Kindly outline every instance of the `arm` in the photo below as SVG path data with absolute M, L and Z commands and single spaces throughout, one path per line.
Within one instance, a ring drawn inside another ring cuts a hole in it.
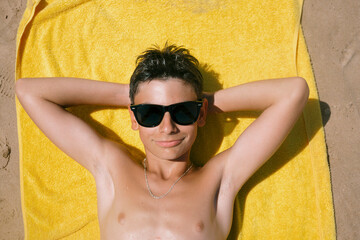
M 282 143 L 294 125 L 301 113 L 307 101 L 309 92 L 308 87 L 305 80 L 298 77 L 293 78 L 275 79 L 259 81 L 245 84 L 222 90 L 216 92 L 212 95 L 208 95 L 209 103 L 209 112 L 224 112 L 250 110 L 251 111 L 262 111 L 262 113 L 239 137 L 233 146 L 222 154 L 222 159 L 225 160 L 223 167 L 223 178 L 231 187 L 235 195 L 242 186 L 254 173 L 259 168 L 269 159 Z
M 111 143 L 102 137 L 83 121 L 65 110 L 65 107 L 86 104 L 121 106 L 126 106 L 130 103 L 128 95 L 128 85 L 126 85 L 81 79 L 71 78 L 33 78 L 31 79 L 19 79 L 16 84 L 16 92 L 18 99 L 30 117 L 45 135 L 57 146 L 69 156 L 74 159 L 94 174 L 97 165 L 106 155 L 106 148 Z

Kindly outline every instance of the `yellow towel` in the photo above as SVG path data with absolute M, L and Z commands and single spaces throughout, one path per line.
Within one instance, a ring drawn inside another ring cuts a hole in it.
M 310 89 L 310 100 L 295 127 L 279 150 L 244 186 L 235 202 L 235 215 L 229 239 L 335 239 L 335 231 L 330 179 L 317 91 L 306 47 L 300 25 L 302 0 L 255 0 L 247 1 L 215 0 L 34 0 L 28 0 L 28 5 L 20 25 L 17 38 L 16 78 L 31 77 L 53 77 L 60 76 L 86 78 L 112 82 L 127 83 L 134 68 L 136 56 L 154 43 L 163 46 L 166 41 L 190 48 L 201 63 L 201 70 L 205 77 L 205 91 L 211 91 L 255 80 L 299 75 L 307 79 Z M 40 131 L 29 118 L 17 102 L 20 158 L 22 202 L 26 239 L 99 239 L 96 205 L 96 193 L 94 180 L 88 172 L 54 146 Z M 244 112 L 209 117 L 207 126 L 201 129 L 192 153 L 192 160 L 202 164 L 211 156 L 231 146 L 239 135 L 256 118 L 256 113 Z M 88 107 L 83 109 L 73 108 L 74 112 L 103 134 L 115 140 L 124 141 L 138 160 L 143 156 L 143 147 L 136 132 L 131 131 L 129 117 L 126 109 L 113 109 L 98 107 Z

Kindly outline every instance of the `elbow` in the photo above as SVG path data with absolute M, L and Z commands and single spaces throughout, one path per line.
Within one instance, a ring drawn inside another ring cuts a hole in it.
M 28 98 L 36 95 L 36 87 L 34 87 L 33 80 L 34 79 L 26 78 L 20 78 L 22 79 L 18 79 L 15 84 L 15 92 L 17 97 L 22 104 L 23 101 L 27 101 Z
M 305 79 L 301 77 L 297 77 L 293 79 L 294 81 L 294 83 L 292 95 L 294 98 L 300 105 L 305 106 L 306 102 L 307 103 L 309 96 L 309 88 L 307 83 Z
M 26 79 L 18 79 L 15 84 L 15 90 L 16 96 L 17 96 L 19 100 L 26 94 Z

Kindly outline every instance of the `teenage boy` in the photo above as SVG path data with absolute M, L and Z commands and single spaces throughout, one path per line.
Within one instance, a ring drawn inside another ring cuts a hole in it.
M 204 94 L 202 90 L 202 76 L 198 69 L 198 62 L 186 49 L 172 45 L 162 49 L 154 48 L 145 51 L 137 60 L 137 66 L 130 80 L 130 85 L 71 78 L 43 78 L 19 79 L 16 84 L 16 93 L 23 107 L 36 124 L 54 144 L 92 173 L 96 182 L 98 202 L 98 214 L 101 239 L 226 239 L 232 224 L 234 199 L 243 185 L 264 162 L 268 160 L 281 144 L 297 120 L 308 99 L 308 88 L 305 80 L 299 77 L 258 81 Z M 261 115 L 240 135 L 232 147 L 213 157 L 202 167 L 194 167 L 190 158 L 190 151 L 197 135 L 197 128 L 205 125 L 206 116 L 210 113 L 218 113 L 243 110 L 250 111 L 262 111 Z M 85 104 L 106 105 L 128 107 L 133 130 L 138 130 L 145 149 L 146 157 L 140 165 L 132 160 L 126 148 L 101 136 L 80 119 L 66 111 L 65 107 Z

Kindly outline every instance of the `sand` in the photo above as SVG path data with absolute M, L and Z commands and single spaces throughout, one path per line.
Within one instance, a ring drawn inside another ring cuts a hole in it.
M 358 201 L 360 197 L 360 97 L 360 0 L 321 0 L 315 1 L 305 0 L 302 21 L 304 33 L 308 47 L 319 91 L 326 136 L 332 180 L 332 184 L 337 230 L 338 240 L 353 240 L 360 239 L 360 205 Z M 23 228 L 19 184 L 19 161 L 14 93 L 15 42 L 17 27 L 26 5 L 26 0 L 0 0 L 0 141 L 0 240 L 7 239 L 23 239 Z

